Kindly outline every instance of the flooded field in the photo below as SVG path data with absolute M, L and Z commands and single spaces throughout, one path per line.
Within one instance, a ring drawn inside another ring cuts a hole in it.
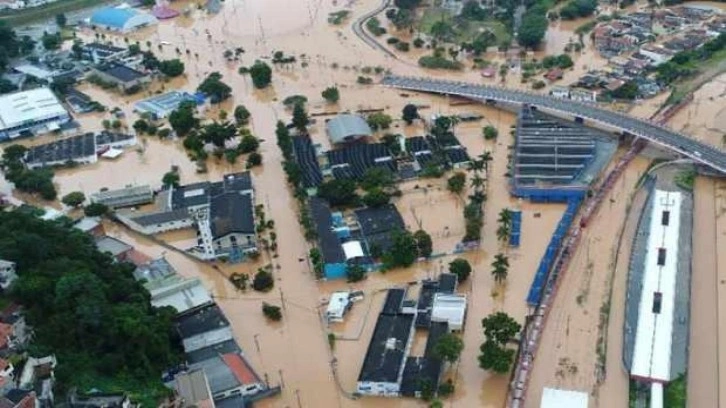
M 671 123 L 674 128 L 692 136 L 698 140 L 722 148 L 726 147 L 724 132 L 726 128 L 726 73 L 708 82 L 695 92 L 693 101 L 672 118 Z

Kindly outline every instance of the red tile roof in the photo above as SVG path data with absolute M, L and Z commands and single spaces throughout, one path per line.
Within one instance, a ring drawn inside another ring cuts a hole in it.
M 0 323 L 0 348 L 3 348 L 7 346 L 8 341 L 8 337 L 13 334 L 13 329 L 12 325 L 7 324 L 3 323 Z
M 244 385 L 247 385 L 259 382 L 258 378 L 244 359 L 238 353 L 228 353 L 223 355 L 222 356 L 223 360 L 233 373 L 239 382 Z

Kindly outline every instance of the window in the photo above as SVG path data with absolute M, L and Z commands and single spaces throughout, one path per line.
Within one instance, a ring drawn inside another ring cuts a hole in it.
M 663 226 L 667 226 L 669 225 L 670 211 L 662 211 L 662 214 L 661 223 Z
M 663 266 L 665 263 L 666 253 L 666 249 L 664 248 L 659 248 L 658 251 L 658 256 L 657 263 L 659 266 Z
M 662 302 L 662 293 L 660 292 L 654 292 L 652 311 L 655 314 L 660 314 Z

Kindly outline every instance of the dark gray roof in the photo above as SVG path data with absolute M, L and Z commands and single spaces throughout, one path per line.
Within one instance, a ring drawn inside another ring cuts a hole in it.
M 239 173 L 228 174 L 223 177 L 223 187 L 225 192 L 238 192 L 251 191 L 253 187 L 250 172 L 241 172 Z
M 439 287 L 438 292 L 443 293 L 454 293 L 458 282 L 458 278 L 457 275 L 449 273 L 444 273 L 439 276 Z
M 370 136 L 372 132 L 370 127 L 367 123 L 365 119 L 357 115 L 345 114 L 341 114 L 329 120 L 326 124 L 326 129 L 330 138 L 333 143 L 339 143 L 353 140 L 362 137 Z
M 189 218 L 189 214 L 186 208 L 182 208 L 174 210 L 165 212 L 152 213 L 141 215 L 132 218 L 132 220 L 140 225 L 145 226 L 153 225 L 158 224 Z
M 329 206 L 323 199 L 316 197 L 311 197 L 309 201 L 310 214 L 315 224 L 320 249 L 325 263 L 343 263 L 346 259 L 342 246 L 341 241 L 333 231 L 332 216 Z
M 135 279 L 139 280 L 144 279 L 148 282 L 151 282 L 165 278 L 176 274 L 176 270 L 174 268 L 163 256 L 162 258 L 154 259 L 142 265 L 138 266 L 134 272 Z
M 360 209 L 355 211 L 356 217 L 361 228 L 361 232 L 369 247 L 378 246 L 382 251 L 386 251 L 392 246 L 391 237 L 391 233 L 395 230 L 405 230 L 405 224 L 403 219 L 394 204 L 387 204 L 377 208 L 368 208 Z
M 215 304 L 209 304 L 187 311 L 182 314 L 177 316 L 176 323 L 177 330 L 182 338 L 189 338 L 206 332 L 215 330 L 224 327 L 229 326 L 229 323 L 219 307 Z
M 402 370 L 406 353 L 405 349 L 413 327 L 414 315 L 394 314 L 396 315 L 380 314 L 377 321 L 372 338 L 365 356 L 358 381 L 385 382 L 397 382 L 399 374 Z
M 407 357 L 400 388 L 401 395 L 408 397 L 415 397 L 417 392 L 423 392 L 423 384 L 428 382 L 432 389 L 436 390 L 440 380 L 442 368 L 441 360 L 423 357 Z
M 131 139 L 133 139 L 135 136 L 131 134 L 125 134 L 121 133 L 111 132 L 105 130 L 96 134 L 96 141 L 97 145 L 111 144 Z
M 124 83 L 133 81 L 148 76 L 141 72 L 122 64 L 114 62 L 109 62 L 107 63 L 103 63 L 96 67 L 97 70 L 105 74 L 114 78 L 118 81 Z
M 240 395 L 214 401 L 216 408 L 245 408 L 251 406 L 249 402 L 247 402 L 245 398 Z
M 114 257 L 122 254 L 134 248 L 127 244 L 122 241 L 112 237 L 104 236 L 96 239 L 95 244 L 98 250 L 103 253 L 110 253 Z
M 219 343 L 199 349 L 186 353 L 186 359 L 189 364 L 193 364 L 228 353 L 238 353 L 242 351 L 235 340 L 232 339 Z
M 387 293 L 385 301 L 382 309 L 381 314 L 395 314 L 400 313 L 401 307 L 406 295 L 406 289 L 390 289 Z
M 172 209 L 185 209 L 189 207 L 204 205 L 209 203 L 211 193 L 212 183 L 205 181 L 181 186 L 172 190 Z M 200 191 L 194 191 L 196 190 L 202 190 Z
M 254 234 L 255 230 L 254 215 L 254 208 L 251 195 L 232 192 L 228 192 L 212 198 L 210 213 L 210 222 L 212 235 L 215 239 L 226 236 L 231 233 Z
M 195 369 L 199 368 L 203 369 L 207 377 L 211 393 L 214 395 L 240 386 L 240 383 L 230 368 L 225 362 L 221 356 L 217 356 L 212 358 L 208 359 L 192 364 L 190 368 Z
M 108 53 L 117 53 L 125 50 L 119 47 L 114 46 L 97 42 L 88 43 L 83 45 L 83 49 L 85 50 L 98 52 L 100 51 Z
M 75 136 L 65 139 L 29 148 L 25 160 L 29 164 L 37 164 L 59 162 L 64 162 L 91 156 L 96 154 L 95 137 L 91 132 L 83 135 Z

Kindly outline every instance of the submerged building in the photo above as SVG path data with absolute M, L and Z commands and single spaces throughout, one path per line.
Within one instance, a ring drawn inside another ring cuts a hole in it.
M 38 88 L 31 90 L 18 92 L 0 96 L 0 141 L 54 131 L 61 129 L 61 125 L 71 121 L 71 117 L 67 111 L 49 88 Z

